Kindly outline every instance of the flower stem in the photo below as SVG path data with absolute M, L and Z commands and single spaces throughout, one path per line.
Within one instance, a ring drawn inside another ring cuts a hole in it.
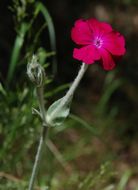
M 48 128 L 46 120 L 46 114 L 44 104 L 43 88 L 42 84 L 41 86 L 37 87 L 37 96 L 39 104 L 40 113 L 42 118 L 43 123 L 43 127 L 39 143 L 35 160 L 31 177 L 29 185 L 29 189 L 27 190 L 32 190 L 34 185 L 36 175 L 39 168 L 39 164 L 42 152 L 44 142 L 46 138 L 48 132 Z M 79 71 L 77 76 L 72 84 L 70 88 L 64 97 L 62 101 L 57 108 L 57 109 L 54 110 L 53 115 L 60 111 L 60 108 L 66 104 L 72 98 L 75 91 L 86 70 L 88 66 L 84 63 L 82 63 L 82 65 Z
M 68 102 L 69 97 L 73 96 L 74 93 L 76 89 L 80 82 L 80 81 L 82 78 L 84 74 L 88 67 L 88 65 L 84 63 L 83 62 L 77 76 L 73 82 L 70 88 L 64 97 L 62 104 L 66 103 L 67 100 Z
M 48 127 L 46 123 L 45 114 L 44 100 L 43 93 L 43 86 L 39 86 L 41 87 L 37 87 L 36 92 L 37 90 L 37 96 L 39 104 L 39 107 L 43 123 L 42 124 L 43 126 L 40 138 L 38 147 L 37 152 L 35 157 L 35 161 L 34 163 L 32 172 L 29 184 L 29 186 L 28 190 L 33 190 L 33 188 L 34 184 L 38 169 L 39 169 L 39 165 L 42 153 L 44 142 L 47 136 L 48 131 Z
M 39 107 L 41 115 L 43 121 L 43 125 L 46 126 L 47 126 L 46 119 L 45 115 L 46 117 L 45 105 L 44 107 L 45 104 L 44 99 L 43 86 L 39 86 L 41 87 L 37 87 L 36 90 L 38 102 L 39 103 Z
M 54 117 L 66 103 L 70 102 L 71 98 L 72 100 L 73 95 L 81 80 L 84 74 L 88 67 L 88 65 L 84 63 L 83 62 L 77 76 L 73 82 L 71 86 L 63 98 L 63 100 L 61 102 L 53 112 L 51 115 L 51 119 L 53 117 L 54 119 Z

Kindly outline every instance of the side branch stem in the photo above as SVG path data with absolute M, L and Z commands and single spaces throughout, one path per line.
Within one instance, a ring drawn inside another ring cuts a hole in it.
M 33 190 L 33 188 L 34 184 L 38 169 L 39 169 L 39 165 L 43 149 L 44 142 L 46 139 L 48 131 L 48 127 L 46 123 L 45 114 L 44 100 L 43 93 L 43 86 L 39 86 L 41 87 L 37 87 L 36 92 L 37 90 L 37 97 L 39 105 L 39 107 L 42 119 L 43 125 L 43 126 L 40 138 L 39 143 L 37 150 L 36 156 L 35 157 L 35 161 L 34 163 L 32 172 L 29 184 L 29 186 L 28 190 Z
M 73 82 L 70 88 L 64 97 L 63 101 L 63 105 L 67 100 L 68 102 L 69 97 L 73 96 L 74 93 L 82 78 L 84 74 L 88 67 L 88 65 L 84 63 L 83 62 L 77 76 Z
M 65 104 L 72 99 L 73 96 L 75 91 L 81 80 L 84 74 L 88 67 L 88 65 L 84 63 L 83 62 L 77 76 L 71 85 L 71 86 L 64 97 L 63 98 L 63 99 L 59 105 L 53 112 L 51 117 L 55 117 L 53 116 L 56 115 Z

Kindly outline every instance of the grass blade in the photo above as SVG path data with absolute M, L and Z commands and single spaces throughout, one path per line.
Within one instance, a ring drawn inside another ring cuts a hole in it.
M 49 34 L 50 40 L 51 50 L 54 52 L 56 52 L 56 39 L 54 25 L 51 17 L 46 7 L 40 2 L 38 2 L 37 4 L 36 2 L 36 7 L 35 14 L 39 14 L 37 13 L 41 12 L 45 19 L 47 23 Z M 53 56 L 53 62 L 52 69 L 53 75 L 55 75 L 57 71 L 57 61 L 55 56 Z
M 26 23 L 22 23 L 19 33 L 18 33 L 14 43 L 14 45 L 12 53 L 9 67 L 8 71 L 7 80 L 8 83 L 12 80 L 16 66 L 18 62 L 18 60 L 22 46 L 23 46 L 24 38 L 28 28 L 28 25 Z
M 92 126 L 85 121 L 79 117 L 73 114 L 72 115 L 71 113 L 69 117 L 79 123 L 91 132 L 93 133 L 91 134 L 95 134 L 93 135 L 98 136 L 98 132 L 97 132 L 95 127 L 93 126 Z
M 129 169 L 128 171 L 125 172 L 120 181 L 118 186 L 117 190 L 124 190 L 125 189 L 129 179 L 131 177 L 132 173 Z

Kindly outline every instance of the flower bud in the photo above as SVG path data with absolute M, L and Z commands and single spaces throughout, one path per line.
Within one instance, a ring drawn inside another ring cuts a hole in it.
M 36 87 L 39 87 L 43 85 L 45 77 L 45 73 L 43 67 L 39 64 L 38 59 L 36 55 L 33 55 L 31 60 L 32 61 L 28 63 L 27 68 L 27 74 L 30 80 L 36 85 L 38 86 Z

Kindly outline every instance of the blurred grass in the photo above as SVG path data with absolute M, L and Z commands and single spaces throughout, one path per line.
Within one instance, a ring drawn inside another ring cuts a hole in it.
M 48 26 L 49 35 L 50 39 L 51 51 L 56 52 L 54 53 L 58 52 L 56 50 L 56 38 L 54 26 L 53 21 L 46 7 L 47 6 L 44 6 L 41 2 L 37 2 L 39 3 L 36 3 L 35 8 L 36 6 L 35 13 L 37 16 L 40 11 L 43 15 Z M 57 61 L 55 56 L 53 56 L 52 67 L 52 74 L 55 76 L 57 72 Z
M 15 71 L 16 64 L 17 65 L 20 53 L 22 47 L 24 42 L 24 38 L 29 26 L 28 25 L 27 23 L 25 23 L 21 24 L 21 26 L 20 31 L 19 31 L 15 40 L 15 41 L 11 57 L 11 62 L 10 60 L 9 68 L 7 76 L 7 80 L 8 84 L 12 79 Z
M 45 24 L 47 25 L 49 33 L 51 49 L 53 57 L 52 66 L 52 72 L 53 76 L 56 75 L 57 71 L 57 63 L 55 54 L 56 52 L 56 41 L 54 25 L 51 17 L 47 9 L 42 3 L 38 1 L 38 2 L 33 1 L 34 5 L 34 13 L 30 21 L 29 22 L 25 22 L 24 19 L 25 18 L 27 14 L 25 11 L 29 2 L 24 1 L 22 2 L 21 0 L 22 5 L 20 5 L 19 1 L 13 1 L 13 3 L 15 3 L 11 9 L 16 12 L 17 12 L 17 20 L 19 21 L 18 26 L 17 35 L 14 44 L 11 56 L 7 77 L 7 83 L 11 83 L 10 82 L 13 78 L 13 76 L 15 72 L 16 67 L 19 61 L 19 58 L 21 50 L 22 47 L 25 42 L 25 37 L 30 31 L 33 27 L 33 23 L 41 12 L 45 20 Z M 43 25 L 43 26 L 36 34 L 34 38 L 34 45 L 36 44 L 39 39 L 39 37 L 42 32 L 45 28 L 45 25 Z M 20 16 L 19 10 L 23 12 L 22 13 Z
M 83 190 L 137 190 L 138 183 L 137 150 L 137 130 L 132 126 L 137 125 L 137 112 L 131 113 L 134 109 L 122 109 L 122 104 L 133 104 L 135 107 L 137 103 L 136 87 L 125 79 L 119 76 L 120 75 L 119 71 L 107 73 L 102 82 L 103 88 L 99 90 L 96 96 L 97 100 L 97 104 L 93 100 L 95 91 L 92 95 L 87 96 L 88 91 L 92 92 L 93 88 L 88 89 L 87 87 L 81 90 L 82 94 L 85 90 L 85 95 L 84 99 L 89 99 L 85 102 L 79 100 L 79 104 L 73 104 L 72 113 L 63 125 L 50 131 L 50 137 L 51 141 L 49 141 L 43 156 L 41 163 L 41 168 L 36 183 L 36 190 L 45 189 L 47 184 L 50 190 L 74 190 L 78 189 Z M 37 104 L 33 87 L 29 82 L 25 76 L 26 70 L 26 61 L 32 54 L 35 50 L 39 58 L 42 65 L 44 65 L 46 71 L 50 68 L 47 58 L 51 56 L 55 59 L 55 33 L 51 19 L 46 7 L 39 1 L 31 1 L 35 13 L 27 23 L 25 18 L 29 19 L 27 9 L 25 4 L 22 12 L 18 13 L 19 18 L 17 20 L 21 24 L 15 27 L 18 28 L 12 52 L 9 69 L 8 80 L 12 85 L 7 88 L 6 84 L 6 80 L 0 84 L 0 168 L 0 190 L 23 190 L 27 189 L 28 181 L 32 167 L 40 132 L 40 124 L 39 119 L 32 115 L 31 110 L 32 107 L 37 108 Z M 46 106 L 49 104 L 48 99 L 51 103 L 56 96 L 60 96 L 69 87 L 69 83 L 54 87 L 53 78 L 47 77 L 45 93 L 46 102 Z M 40 46 L 40 36 L 48 25 L 51 48 L 51 52 Z M 33 23 L 41 13 L 45 20 L 39 29 L 33 28 Z M 25 42 L 32 33 L 32 30 L 36 30 L 34 37 L 29 39 L 31 43 Z M 82 118 L 80 113 L 75 114 L 76 110 L 75 105 L 77 109 L 83 110 Z M 56 64 L 54 60 L 52 74 L 56 72 Z M 35 38 L 35 45 L 31 40 Z M 130 6 L 131 2 L 126 1 Z M 99 96 L 99 91 L 102 93 Z M 86 110 L 88 107 L 88 113 Z

